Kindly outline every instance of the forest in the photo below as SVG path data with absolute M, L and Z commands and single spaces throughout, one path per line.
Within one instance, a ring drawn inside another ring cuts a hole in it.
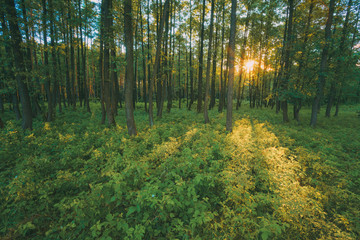
M 315 239 L 360 239 L 360 0 L 49 0 L 0 0 L 0 68 L 0 239 Z

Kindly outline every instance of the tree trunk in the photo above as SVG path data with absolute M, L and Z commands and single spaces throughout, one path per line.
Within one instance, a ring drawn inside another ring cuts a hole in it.
M 331 109 L 334 103 L 336 95 L 336 91 L 337 81 L 339 79 L 343 79 L 343 75 L 344 69 L 342 57 L 345 57 L 345 51 L 347 52 L 345 48 L 346 46 L 346 39 L 348 31 L 348 27 L 350 12 L 352 5 L 352 0 L 349 0 L 347 6 L 347 10 L 342 32 L 340 43 L 337 56 L 338 57 L 335 72 L 335 76 L 331 83 L 330 91 L 328 97 L 328 101 L 326 110 L 325 115 L 325 117 L 330 117 Z
M 142 60 L 143 78 L 143 99 L 145 107 L 145 111 L 147 112 L 147 94 L 146 73 L 146 60 L 144 46 L 143 26 L 143 22 L 141 6 L 141 2 L 140 1 L 139 8 L 140 6 L 139 12 L 140 10 L 140 20 L 141 28 L 140 26 L 141 32 L 141 40 L 142 56 Z
M 227 105 L 227 111 L 226 126 L 226 130 L 230 132 L 232 131 L 232 123 L 233 91 L 234 73 L 235 51 L 235 46 L 236 24 L 236 16 L 237 0 L 232 0 L 231 13 L 231 20 L 230 31 L 229 46 L 228 50 L 229 68 L 228 86 Z
M 79 0 L 78 3 L 79 12 L 80 18 L 80 27 L 79 25 L 80 32 L 80 43 L 81 47 L 82 67 L 82 85 L 80 86 L 82 90 L 82 94 L 84 98 L 84 107 L 86 107 L 87 111 L 87 112 L 91 112 L 90 106 L 89 103 L 89 92 L 87 84 L 87 75 L 86 68 L 87 64 L 86 59 L 86 47 L 84 46 L 85 44 L 83 40 L 82 24 L 81 13 L 81 0 Z M 87 20 L 85 18 L 85 33 L 86 31 L 86 22 Z M 85 4 L 86 4 L 86 0 L 85 0 Z
M 315 127 L 317 122 L 317 118 L 318 110 L 320 105 L 321 97 L 323 94 L 326 78 L 326 74 L 328 70 L 328 58 L 329 50 L 331 42 L 331 29 L 335 7 L 335 0 L 330 0 L 330 2 L 328 16 L 325 29 L 325 44 L 323 48 L 321 57 L 320 70 L 318 75 L 317 88 L 316 95 L 314 101 L 313 101 L 311 118 L 310 125 L 311 127 Z
M 69 64 L 70 60 L 69 51 L 69 34 L 68 25 L 65 24 L 65 20 L 63 23 L 63 27 L 65 30 L 65 32 L 63 34 L 63 40 L 65 44 L 65 69 L 66 67 L 65 74 L 66 81 L 65 84 L 66 90 L 66 94 L 68 105 L 68 106 L 72 105 L 72 97 L 70 80 L 71 76 L 70 75 L 70 69 Z M 62 18 L 65 19 L 64 12 L 62 12 Z
M 212 45 L 213 25 L 214 20 L 214 16 L 215 0 L 211 0 L 211 13 L 209 31 L 209 38 L 208 55 L 207 60 L 206 79 L 205 95 L 204 104 L 204 118 L 205 124 L 210 123 L 209 117 L 208 114 L 209 91 L 210 85 L 210 75 L 211 63 Z
M 111 46 L 111 82 L 112 88 L 111 86 L 112 103 L 113 111 L 115 116 L 119 115 L 118 114 L 117 109 L 118 111 L 118 103 L 120 95 L 119 85 L 118 80 L 117 70 L 116 59 L 116 47 L 114 39 L 111 40 L 113 40 Z
M 175 14 L 175 12 L 173 8 L 174 2 L 175 1 L 170 1 L 170 9 L 169 18 L 170 19 L 166 21 L 165 30 L 165 42 L 164 40 L 165 47 L 164 45 L 165 51 L 164 67 L 165 69 L 166 83 L 163 83 L 163 86 L 167 85 L 167 112 L 170 113 L 172 106 L 174 82 L 173 79 L 173 69 L 174 59 L 173 59 L 175 46 L 172 40 L 173 40 L 173 22 Z M 170 20 L 170 33 L 169 44 L 167 44 L 168 38 L 169 26 L 169 22 Z M 165 99 L 165 88 L 163 88 L 163 99 Z M 169 50 L 169 55 L 168 53 Z
M 160 57 L 161 49 L 162 37 L 165 19 L 167 19 L 168 13 L 169 4 L 169 0 L 166 0 L 164 6 L 163 16 L 160 22 L 159 30 L 157 36 L 156 56 L 155 57 L 154 70 L 151 79 L 149 91 L 149 122 L 150 126 L 154 126 L 153 113 L 153 103 L 152 99 L 154 82 L 158 79 L 158 71 L 160 63 Z
M 100 31 L 100 39 L 99 62 L 99 66 L 100 86 L 100 92 L 101 112 L 102 113 L 101 120 L 101 124 L 105 124 L 106 116 L 105 104 L 104 95 L 104 41 L 105 35 L 104 37 L 105 31 L 104 26 L 105 16 L 105 12 L 104 5 L 102 2 L 101 7 L 101 12 Z
M 218 40 L 218 25 L 216 25 L 215 37 L 214 42 L 214 47 L 213 60 L 212 77 L 211 76 L 210 99 L 209 110 L 210 110 L 215 107 L 216 93 L 216 76 L 217 58 Z M 217 18 L 217 23 L 218 21 L 218 16 Z
M 178 87 L 179 105 L 179 109 L 181 109 L 181 106 L 183 94 L 184 91 L 182 86 L 181 85 L 181 39 L 179 35 L 178 42 L 178 75 Z M 179 24 L 181 20 L 180 18 L 180 9 L 180 7 L 178 12 L 179 12 L 178 16 L 179 18 Z M 175 43 L 174 45 L 174 50 L 175 48 Z M 180 29 L 179 30 L 180 32 Z
M 81 72 L 81 59 L 80 52 L 81 44 L 76 44 L 77 50 L 76 68 L 77 92 L 78 92 L 79 104 L 81 108 L 83 105 L 83 88 Z M 79 26 L 76 26 L 76 35 L 77 39 L 80 39 L 79 30 Z
M 147 51 L 148 49 L 147 58 L 148 62 L 147 63 L 147 70 L 148 68 L 147 77 L 148 86 L 147 88 L 149 93 L 151 78 L 151 60 L 152 60 L 150 52 L 150 21 L 149 17 L 150 13 L 150 1 L 148 1 L 147 11 L 148 9 L 147 16 Z M 150 96 L 148 96 L 149 102 L 150 100 Z
M 5 5 L 7 13 L 10 29 L 10 33 L 12 40 L 12 45 L 13 49 L 14 59 L 16 59 L 15 63 L 15 67 L 18 73 L 24 73 L 26 69 L 25 70 L 25 65 L 23 55 L 21 49 L 22 39 L 18 23 L 18 18 L 16 14 L 15 1 L 9 0 L 5 0 Z M 23 121 L 22 125 L 23 129 L 32 129 L 32 111 L 28 89 L 26 84 L 24 83 L 25 77 L 23 74 L 16 74 L 16 78 L 19 90 L 20 98 L 22 107 L 23 117 Z
M 132 95 L 132 84 L 134 84 L 134 72 L 133 65 L 134 61 L 133 56 L 134 58 L 133 51 L 133 31 L 132 8 L 132 0 L 124 0 L 124 31 L 125 35 L 126 57 L 126 70 L 127 74 L 125 82 L 125 100 L 126 118 L 128 130 L 128 134 L 131 136 L 137 135 L 136 125 L 135 124 L 133 108 L 132 101 L 133 96 Z
M 113 32 L 112 27 L 113 23 L 112 10 L 112 0 L 103 0 L 104 8 L 104 28 L 103 30 L 105 39 L 104 40 L 104 94 L 105 106 L 106 114 L 109 126 L 113 126 L 116 125 L 115 118 L 114 113 L 115 115 L 115 107 L 112 100 L 114 96 L 113 95 L 113 88 L 112 86 L 113 80 L 110 73 L 110 51 L 111 45 L 113 41 Z
M 3 121 L 0 116 L 0 129 L 3 129 L 5 126 Z
M 245 28 L 242 46 L 241 47 L 240 59 L 239 70 L 240 71 L 239 76 L 239 82 L 237 98 L 236 109 L 237 111 L 240 106 L 241 98 L 240 92 L 241 90 L 241 85 L 243 77 L 243 73 L 244 69 L 243 70 L 244 65 L 246 48 L 247 42 L 248 30 L 250 19 L 251 10 L 251 6 L 248 7 L 248 8 L 246 20 L 245 24 Z
M 191 107 L 194 101 L 194 85 L 193 74 L 192 57 L 192 1 L 190 0 L 190 37 L 189 46 L 190 50 L 189 55 L 190 80 L 190 102 L 188 106 L 188 110 L 191 110 Z
M 222 30 L 221 53 L 221 58 L 220 75 L 220 79 L 219 100 L 219 104 L 218 111 L 221 113 L 225 104 L 225 89 L 223 75 L 224 54 L 224 46 L 225 28 L 225 0 L 223 0 L 222 5 L 223 5 L 222 14 Z
M 50 24 L 51 50 L 52 70 L 52 75 L 51 79 L 52 79 L 54 84 L 53 95 L 54 99 L 53 104 L 54 110 L 54 114 L 55 116 L 56 101 L 56 97 L 58 98 L 59 108 L 59 112 L 61 109 L 61 104 L 59 86 L 60 76 L 58 76 L 58 72 L 57 68 L 58 68 L 57 64 L 56 43 L 55 29 L 54 14 L 54 9 L 52 0 L 49 0 L 49 14 Z
M 203 0 L 202 17 L 201 22 L 200 41 L 200 46 L 199 61 L 199 65 L 198 84 L 198 97 L 197 108 L 197 112 L 200 113 L 202 109 L 203 89 L 202 79 L 203 71 L 203 58 L 204 38 L 204 32 L 205 12 L 206 2 L 207 1 Z
M 289 14 L 287 30 L 287 38 L 286 42 L 284 46 L 285 48 L 284 67 L 285 77 L 281 79 L 281 85 L 280 83 L 281 91 L 281 107 L 283 115 L 283 122 L 289 122 L 288 111 L 288 103 L 287 105 L 288 98 L 287 94 L 290 75 L 291 66 L 292 62 L 290 58 L 290 56 L 292 49 L 292 38 L 293 38 L 292 34 L 293 26 L 292 28 L 293 23 L 294 5 L 294 0 L 290 0 L 288 1 L 289 7 Z
M 68 12 L 68 18 L 70 22 L 69 24 L 70 44 L 70 56 L 71 82 L 71 90 L 73 109 L 76 109 L 76 99 L 77 101 L 76 94 L 75 81 L 76 77 L 75 72 L 75 61 L 74 44 L 73 37 L 74 35 L 72 23 L 73 19 L 72 16 L 71 5 L 70 7 L 71 2 L 72 1 L 68 0 L 69 11 Z
M 49 59 L 48 54 L 47 33 L 47 13 L 46 0 L 42 0 L 43 10 L 42 20 L 43 22 L 43 30 L 44 50 L 44 58 L 45 76 L 46 80 L 45 81 L 45 87 L 48 103 L 48 110 L 47 114 L 46 119 L 47 122 L 51 122 L 53 119 L 53 98 L 51 90 L 51 78 L 49 72 Z
M 296 86 L 295 86 L 298 91 L 302 91 L 304 84 L 305 76 L 303 73 L 303 69 L 306 68 L 308 59 L 307 61 L 308 53 L 307 46 L 309 31 L 311 24 L 312 15 L 315 3 L 314 4 L 314 0 L 311 0 L 309 7 L 309 11 L 306 25 L 304 33 L 304 40 L 302 44 L 301 54 L 299 62 L 299 66 L 298 71 L 299 76 L 297 79 Z M 298 122 L 300 122 L 300 118 L 299 113 L 302 106 L 302 100 L 301 98 L 298 98 L 294 99 L 294 119 Z M 300 87 L 300 76 L 302 76 L 303 83 Z

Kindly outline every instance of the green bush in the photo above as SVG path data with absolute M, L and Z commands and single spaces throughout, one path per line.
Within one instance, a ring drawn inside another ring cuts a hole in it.
M 259 110 L 244 108 L 234 114 L 235 122 L 233 132 L 229 134 L 224 130 L 225 114 L 210 110 L 211 125 L 204 125 L 201 115 L 185 110 L 173 109 L 171 113 L 158 120 L 153 128 L 149 128 L 147 114 L 140 110 L 135 114 L 139 135 L 130 138 L 127 134 L 124 112 L 120 111 L 117 119 L 118 125 L 110 129 L 99 124 L 99 106 L 93 104 L 94 114 L 69 110 L 51 123 L 36 122 L 34 131 L 23 133 L 16 122 L 8 121 L 5 129 L 0 132 L 1 179 L 0 192 L 0 236 L 7 239 L 265 239 L 356 239 L 360 237 L 359 148 L 360 144 L 358 119 L 351 117 L 352 111 L 346 111 L 336 119 L 320 119 L 321 125 L 314 130 L 304 124 L 280 124 L 280 118 L 268 109 Z

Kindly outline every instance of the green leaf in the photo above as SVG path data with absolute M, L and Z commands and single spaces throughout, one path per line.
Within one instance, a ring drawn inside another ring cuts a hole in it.
M 137 207 L 133 206 L 129 208 L 127 213 L 126 216 L 127 218 L 129 216 L 136 211 L 137 211 Z
M 107 213 L 106 220 L 110 222 L 113 220 L 113 215 L 109 213 L 108 215 Z
M 270 234 L 270 232 L 266 231 L 264 232 L 262 232 L 261 236 L 262 240 L 267 240 L 269 238 Z

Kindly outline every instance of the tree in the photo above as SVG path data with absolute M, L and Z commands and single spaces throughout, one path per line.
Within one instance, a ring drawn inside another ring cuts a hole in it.
M 191 110 L 191 107 L 194 101 L 194 84 L 193 73 L 192 56 L 192 1 L 190 0 L 190 7 L 189 5 L 190 13 L 190 17 L 189 21 L 190 21 L 189 25 L 190 30 L 189 28 L 190 34 L 189 32 L 190 37 L 189 44 L 190 51 L 189 52 L 189 59 L 190 77 L 190 102 L 188 106 L 188 110 Z
M 326 79 L 326 75 L 328 70 L 328 58 L 331 41 L 331 29 L 335 7 L 335 0 L 330 0 L 328 15 L 325 30 L 325 43 L 321 55 L 320 70 L 318 74 L 317 86 L 316 95 L 313 101 L 311 117 L 310 126 L 315 127 L 317 122 L 318 108 L 319 110 L 320 103 L 323 93 Z
M 309 7 L 309 11 L 308 13 L 307 20 L 304 32 L 304 39 L 301 45 L 301 55 L 299 60 L 298 75 L 297 80 L 295 86 L 298 95 L 300 95 L 304 87 L 307 78 L 303 71 L 307 66 L 308 59 L 308 46 L 307 46 L 309 38 L 309 34 L 312 18 L 315 3 L 314 0 L 311 0 Z M 294 99 L 294 119 L 299 122 L 300 118 L 299 113 L 302 106 L 302 98 L 298 97 Z
M 115 107 L 112 100 L 114 96 L 112 89 L 112 79 L 110 75 L 110 49 L 113 37 L 112 22 L 113 22 L 112 11 L 112 0 L 103 0 L 102 5 L 103 3 L 104 9 L 104 23 L 103 30 L 105 39 L 104 40 L 104 53 L 103 57 L 104 61 L 103 63 L 104 65 L 103 70 L 104 68 L 104 85 L 103 83 L 104 91 L 104 95 L 106 115 L 108 122 L 108 126 L 116 125 L 115 118 Z
M 345 58 L 345 52 L 348 53 L 347 49 L 346 48 L 346 41 L 348 29 L 348 25 L 350 16 L 350 12 L 352 4 L 352 0 L 348 0 L 346 15 L 342 31 L 340 43 L 338 49 L 337 59 L 335 73 L 335 78 L 331 82 L 330 91 L 328 97 L 327 106 L 325 114 L 325 117 L 330 117 L 330 115 L 331 109 L 334 103 L 336 94 L 336 87 L 338 80 L 339 79 L 343 79 L 344 75 L 343 74 L 344 70 L 343 69 L 344 67 L 343 60 L 341 60 Z
M 211 0 L 211 13 L 209 30 L 209 34 L 208 53 L 207 61 L 206 78 L 205 96 L 204 103 L 204 118 L 205 124 L 209 123 L 210 121 L 208 115 L 209 92 L 210 84 L 210 73 L 211 63 L 212 45 L 213 25 L 214 20 L 214 16 L 215 0 Z
M 214 108 L 215 104 L 216 94 L 216 85 L 215 87 L 216 81 L 216 77 L 217 59 L 217 55 L 218 49 L 217 51 L 218 45 L 218 32 L 219 28 L 218 23 L 216 25 L 215 37 L 214 42 L 213 60 L 212 77 L 211 76 L 210 99 L 209 110 L 213 108 Z M 217 23 L 219 18 L 217 16 L 216 20 Z
M 140 16 L 141 40 L 142 58 L 143 77 L 143 99 L 145 106 L 145 110 L 147 113 L 147 87 L 146 80 L 148 75 L 146 73 L 146 61 L 144 43 L 143 25 L 143 20 L 141 6 L 141 1 L 139 5 Z
M 133 32 L 132 9 L 132 0 L 124 0 L 124 32 L 125 36 L 126 56 L 126 69 L 125 92 L 125 102 L 126 118 L 129 136 L 137 135 L 136 127 L 134 117 L 134 112 L 132 102 L 132 86 L 134 83 L 134 76 L 133 61 L 134 63 L 133 56 L 134 58 L 133 49 Z
M 16 87 L 11 85 L 15 85 L 17 84 L 10 80 L 16 79 L 15 78 L 15 74 L 13 70 L 14 66 L 14 57 L 11 50 L 12 46 L 12 45 L 8 28 L 5 18 L 5 12 L 2 12 L 1 17 L 1 22 L 3 35 L 3 39 L 5 47 L 5 52 L 3 60 L 2 71 L 3 69 L 4 78 L 8 81 L 2 85 L 7 86 L 13 106 L 13 110 L 15 114 L 17 120 L 21 120 L 21 115 L 18 102 L 17 91 Z
M 236 109 L 238 109 L 240 107 L 241 97 L 240 93 L 242 80 L 243 76 L 244 68 L 245 55 L 246 51 L 247 41 L 248 36 L 249 26 L 251 11 L 251 5 L 249 5 L 247 10 L 247 14 L 246 18 L 245 27 L 242 45 L 241 48 L 240 58 L 239 71 L 240 71 L 239 76 L 239 83 L 237 97 Z
M 19 91 L 22 109 L 23 117 L 23 121 L 22 125 L 23 129 L 32 129 L 32 110 L 31 105 L 30 98 L 27 86 L 24 82 L 25 78 L 25 73 L 26 71 L 24 59 L 22 51 L 22 39 L 18 23 L 18 19 L 15 6 L 15 1 L 11 0 L 5 0 L 7 16 L 9 24 L 10 30 L 10 35 L 12 39 L 12 46 L 15 62 L 15 67 L 18 73 L 16 75 L 16 79 Z
M 234 72 L 235 72 L 234 68 L 235 56 L 235 46 L 236 24 L 236 14 L 237 2 L 236 0 L 232 0 L 231 13 L 231 17 L 230 34 L 228 52 L 229 66 L 228 85 L 227 106 L 227 107 L 226 130 L 230 132 L 232 131 L 232 122 L 233 94 Z
M 48 105 L 48 110 L 47 114 L 46 119 L 47 122 L 51 122 L 53 119 L 53 98 L 51 90 L 51 79 L 49 71 L 49 59 L 48 54 L 47 33 L 47 11 L 46 0 L 42 0 L 43 10 L 43 20 L 42 18 L 43 24 L 43 30 L 44 50 L 44 58 L 45 76 L 46 78 L 45 83 L 45 87 L 47 95 Z
M 218 111 L 221 112 L 223 110 L 225 103 L 225 80 L 223 76 L 223 72 L 224 56 L 224 47 L 225 29 L 225 0 L 222 0 L 222 24 L 221 48 L 221 56 L 220 75 L 220 86 L 219 93 L 220 97 L 219 98 L 219 102 Z
M 293 35 L 292 37 L 293 25 L 294 4 L 294 0 L 289 0 L 288 3 L 289 13 L 287 27 L 287 36 L 286 41 L 284 47 L 285 51 L 284 64 L 285 64 L 284 69 L 284 77 L 281 78 L 280 86 L 281 88 L 281 107 L 283 115 L 283 122 L 289 122 L 288 111 L 288 103 L 287 105 L 288 97 L 288 86 L 291 75 L 290 70 L 291 72 L 291 66 L 292 62 L 290 58 L 291 53 L 292 49 Z
M 83 29 L 82 24 L 83 20 L 81 14 L 81 0 L 78 0 L 78 4 L 80 23 L 79 30 L 80 28 L 80 44 L 81 48 L 82 68 L 82 83 L 84 83 L 80 86 L 78 87 L 82 88 L 82 90 L 84 97 L 84 107 L 86 107 L 87 111 L 87 112 L 91 112 L 89 102 L 89 93 L 87 84 L 87 80 L 86 61 L 86 46 L 83 45 L 85 45 L 83 42 Z M 86 20 L 85 22 L 85 30 L 86 28 Z M 86 0 L 85 1 L 85 6 L 86 4 Z
M 205 6 L 206 8 L 205 0 L 203 0 L 202 17 L 201 23 L 200 38 L 200 48 L 199 59 L 199 63 L 198 86 L 198 97 L 197 108 L 197 112 L 200 113 L 202 108 L 203 90 L 202 78 L 203 72 L 203 58 L 204 38 L 204 32 L 205 12 Z
M 162 37 L 163 33 L 164 25 L 165 21 L 168 17 L 169 0 L 166 0 L 164 4 L 163 15 L 161 19 L 157 34 L 156 53 L 155 57 L 154 68 L 150 83 L 149 92 L 149 122 L 150 126 L 154 126 L 153 113 L 153 88 L 154 82 L 158 79 L 159 75 L 160 56 L 161 50 Z

